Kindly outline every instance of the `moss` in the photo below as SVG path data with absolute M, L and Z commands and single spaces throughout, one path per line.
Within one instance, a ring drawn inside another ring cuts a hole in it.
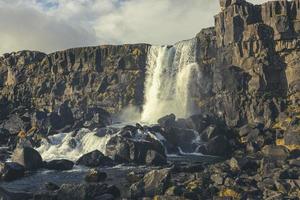
M 240 199 L 241 197 L 241 195 L 237 192 L 231 189 L 227 188 L 225 189 L 221 191 L 220 190 L 219 196 L 222 197 L 230 197 L 234 199 Z

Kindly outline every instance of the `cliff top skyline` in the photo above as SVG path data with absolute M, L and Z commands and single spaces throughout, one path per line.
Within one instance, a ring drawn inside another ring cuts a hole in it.
M 172 44 L 178 41 L 192 37 L 203 28 L 213 26 L 214 22 L 214 15 L 220 11 L 219 1 L 197 0 L 187 0 L 184 4 L 178 0 L 162 0 L 158 1 L 146 0 L 60 0 L 0 0 L 0 26 L 2 27 L 0 33 L 0 54 L 27 49 L 41 51 L 49 53 L 59 50 L 76 47 L 104 44 L 140 43 L 163 44 Z M 249 0 L 249 2 L 256 4 L 267 2 L 266 0 Z

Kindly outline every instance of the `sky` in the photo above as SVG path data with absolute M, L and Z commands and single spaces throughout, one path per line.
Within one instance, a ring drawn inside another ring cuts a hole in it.
M 173 44 L 178 41 L 194 37 L 202 28 L 213 26 L 214 18 L 212 17 L 220 11 L 218 0 L 0 0 L 0 54 L 22 50 L 36 50 L 48 53 L 69 48 L 84 46 L 94 46 L 104 44 L 142 43 L 159 44 Z M 268 0 L 247 0 L 256 4 L 265 2 Z

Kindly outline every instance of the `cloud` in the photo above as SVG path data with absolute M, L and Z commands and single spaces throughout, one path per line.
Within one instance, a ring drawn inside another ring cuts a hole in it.
M 192 37 L 203 28 L 208 27 L 213 25 L 213 16 L 219 12 L 219 8 L 218 1 L 214 0 L 135 0 L 0 0 L 0 54 L 2 53 L 26 49 L 43 51 L 47 53 L 73 47 L 106 44 L 139 43 L 142 42 L 154 44 L 172 44 L 180 40 Z M 260 0 L 251 0 L 255 3 L 261 3 L 266 1 Z

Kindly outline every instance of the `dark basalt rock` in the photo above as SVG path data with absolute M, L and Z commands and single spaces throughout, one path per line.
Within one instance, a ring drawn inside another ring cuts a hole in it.
M 131 197 L 134 198 L 149 197 L 153 197 L 156 195 L 162 195 L 170 185 L 170 180 L 171 176 L 170 169 L 163 169 L 159 170 L 153 170 L 147 173 L 142 180 L 132 185 L 130 188 Z
M 17 163 L 9 162 L 5 163 L 0 163 L 0 174 L 1 180 L 6 181 L 11 181 L 22 178 L 23 177 L 25 172 L 25 168 L 21 165 Z
M 117 135 L 111 138 L 108 142 L 106 146 L 106 154 L 111 157 L 112 157 L 114 161 L 122 163 L 128 163 L 132 162 L 138 164 L 145 164 L 146 160 L 151 164 L 158 164 L 159 162 L 164 163 L 163 161 L 166 156 L 165 153 L 164 148 L 160 142 L 148 137 L 148 140 L 136 140 L 130 135 L 127 137 Z M 147 158 L 147 154 L 148 156 L 148 161 Z
M 35 170 L 40 168 L 43 167 L 43 163 L 41 155 L 34 149 L 30 147 L 24 146 L 26 147 L 18 147 L 14 150 L 11 160 L 12 158 L 12 161 L 24 166 L 26 170 Z
M 76 162 L 77 165 L 83 165 L 89 167 L 93 167 L 108 166 L 112 166 L 114 165 L 114 161 L 110 158 L 104 155 L 104 154 L 97 150 L 95 150 L 80 157 Z
M 52 170 L 61 170 L 59 171 L 66 170 L 71 170 L 73 168 L 74 164 L 73 162 L 65 159 L 61 159 L 63 160 L 53 160 L 45 163 L 44 167 L 47 169 Z

